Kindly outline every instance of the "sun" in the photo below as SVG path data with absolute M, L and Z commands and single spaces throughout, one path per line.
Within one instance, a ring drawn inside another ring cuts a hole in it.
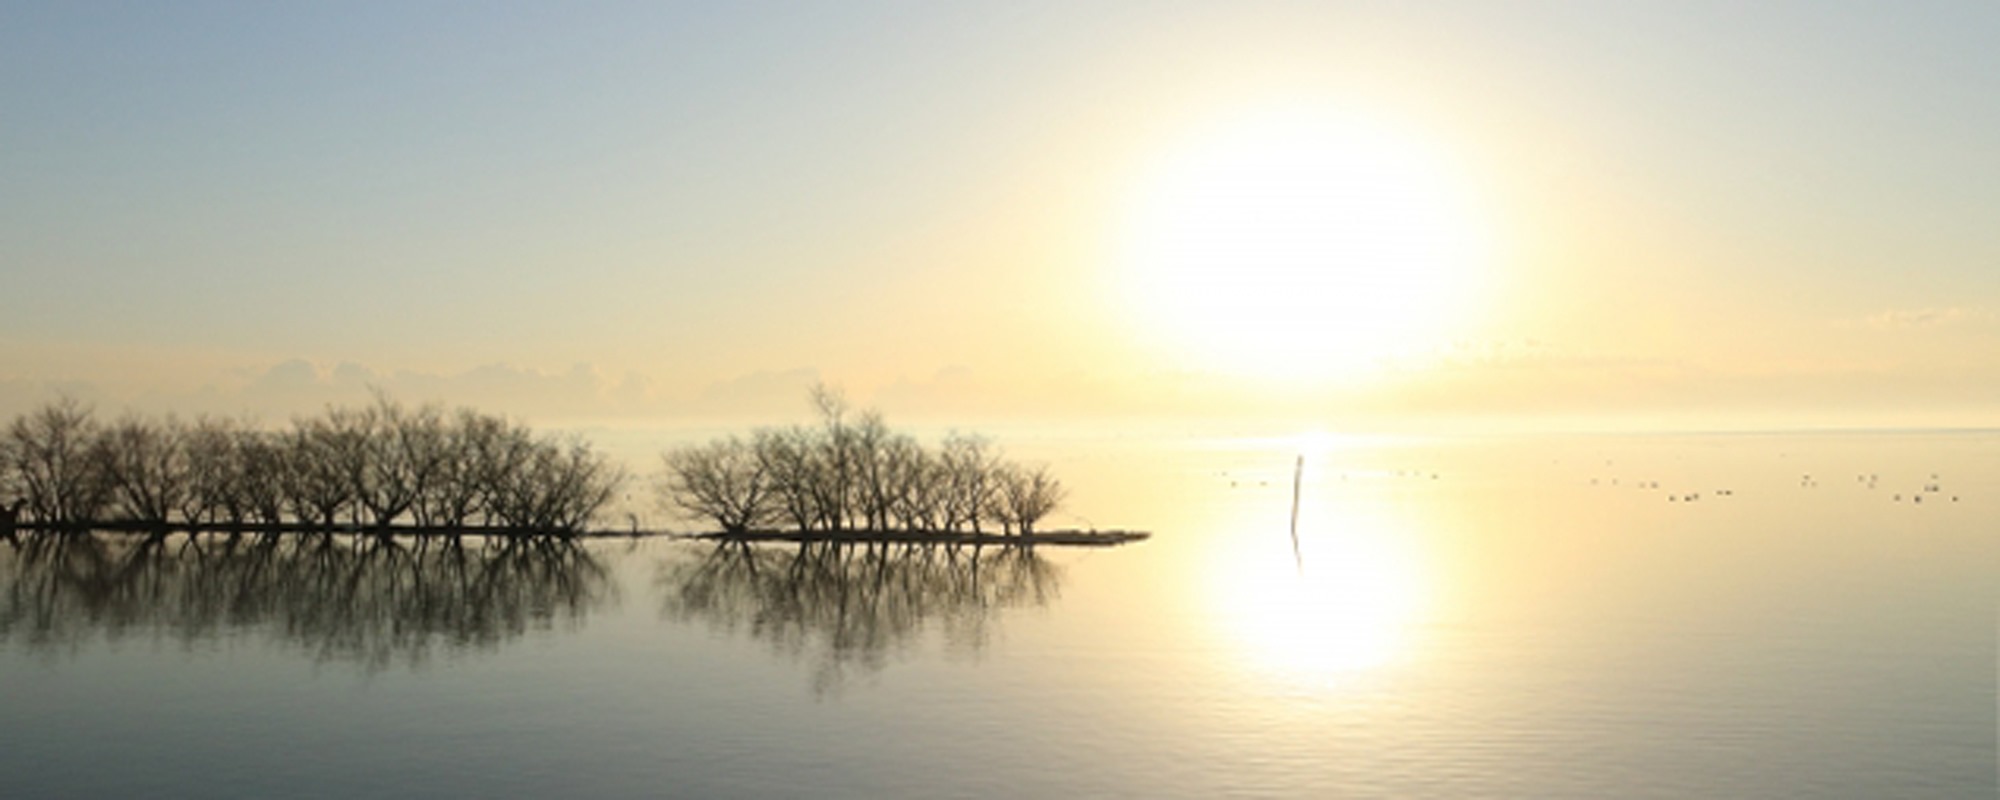
M 1481 232 L 1465 187 L 1438 152 L 1417 135 L 1327 111 L 1289 109 L 1247 115 L 1188 137 L 1141 182 L 1127 226 L 1121 294 L 1149 337 L 1190 367 L 1235 376 L 1316 380 L 1355 376 L 1397 356 L 1443 344 L 1459 332 L 1479 295 Z

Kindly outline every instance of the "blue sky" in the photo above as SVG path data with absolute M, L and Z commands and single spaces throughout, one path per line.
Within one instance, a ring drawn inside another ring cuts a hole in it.
M 1264 102 L 1340 106 L 1420 131 L 1480 190 L 1502 239 L 1489 311 L 1458 341 L 1529 365 L 1672 365 L 1676 388 L 1604 397 L 1612 412 L 1688 396 L 1780 407 L 1816 392 L 1976 417 L 2000 402 L 1999 350 L 2000 219 L 2000 6 L 1972 3 L 1402 3 L 622 4 L 7 4 L 0 13 L 0 255 L 9 285 L 0 306 L 0 377 L 25 398 L 59 385 L 93 387 L 108 399 L 209 390 L 219 403 L 260 372 L 291 361 L 450 376 L 493 365 L 559 378 L 588 363 L 609 390 L 634 375 L 667 401 L 751 375 L 809 369 L 857 390 L 976 374 L 988 396 L 1022 397 L 1066 386 L 1110 412 L 1203 379 L 1115 321 L 1125 296 L 1104 266 L 1107 241 L 1132 187 L 1183 131 Z M 1355 408 L 1421 396 L 1477 413 L 1461 375 L 1426 387 L 1382 389 Z M 1581 376 L 1521 386 L 1518 410 L 1578 408 L 1536 400 Z

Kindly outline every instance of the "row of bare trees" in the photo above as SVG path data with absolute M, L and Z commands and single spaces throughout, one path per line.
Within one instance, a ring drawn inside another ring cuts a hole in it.
M 22 522 L 59 528 L 108 522 L 190 526 L 252 525 L 473 527 L 490 526 L 557 531 L 580 530 L 617 495 L 625 472 L 580 440 L 540 436 L 507 419 L 466 409 L 451 411 L 432 405 L 411 409 L 379 394 L 370 406 L 335 408 L 276 430 L 224 418 L 204 417 L 191 421 L 126 416 L 105 424 L 86 406 L 66 397 L 14 419 L 0 436 L 0 492 L 26 502 Z
M 1032 534 L 1035 524 L 1059 506 L 1065 490 L 1045 469 L 1008 463 L 983 437 L 951 434 L 935 450 L 922 447 L 913 437 L 889 430 L 878 411 L 852 414 L 840 394 L 820 386 L 811 395 L 820 417 L 819 425 L 758 429 L 747 438 L 735 435 L 667 451 L 655 489 L 662 506 L 714 524 L 727 532 L 790 528 L 802 531 L 909 531 Z

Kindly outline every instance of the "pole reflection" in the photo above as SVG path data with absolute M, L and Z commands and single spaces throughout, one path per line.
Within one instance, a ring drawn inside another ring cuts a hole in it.
M 761 641 L 781 656 L 810 663 L 815 694 L 838 692 L 853 674 L 879 671 L 931 629 L 937 631 L 948 649 L 975 654 L 984 649 L 995 631 L 999 613 L 1007 608 L 1048 606 L 1059 594 L 1061 569 L 1027 547 L 958 547 L 927 545 L 865 546 L 823 543 L 781 547 L 724 542 L 699 558 L 671 560 L 661 566 L 659 582 L 664 594 L 663 616 L 673 621 L 707 623 L 712 629 Z
M 577 623 L 614 594 L 606 568 L 579 543 L 552 537 L 509 539 L 356 536 L 331 534 L 138 536 L 118 534 L 36 534 L 4 539 L 0 547 L 0 642 L 53 652 L 73 652 L 98 637 L 113 642 L 132 636 L 162 637 L 192 645 L 247 631 L 259 632 L 318 661 L 352 662 L 374 671 L 395 664 L 420 665 L 439 652 L 489 651 L 533 629 Z

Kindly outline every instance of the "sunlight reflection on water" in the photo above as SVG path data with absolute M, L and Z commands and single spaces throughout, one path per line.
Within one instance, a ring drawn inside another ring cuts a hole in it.
M 86 547 L 58 562 L 23 548 L 1 559 L 0 687 L 30 687 L 0 701 L 0 772 L 22 796 L 215 795 L 219 780 L 245 794 L 645 796 L 1364 796 L 1391 797 L 1992 796 L 1995 785 L 1995 503 L 2000 501 L 2000 436 L 1576 437 L 1435 442 L 1340 440 L 1307 454 L 1296 561 L 1288 532 L 1297 439 L 1068 433 L 1007 439 L 1011 457 L 1049 463 L 1074 492 L 1063 524 L 1150 529 L 1150 542 L 1104 550 L 801 554 L 782 548 L 732 554 L 676 541 L 588 542 L 589 559 L 341 551 L 339 580 L 315 585 L 307 560 L 229 551 L 226 541 L 130 558 Z M 1931 503 L 1894 499 L 1936 483 Z
M 1217 631 L 1236 642 L 1243 665 L 1280 680 L 1313 685 L 1336 679 L 1343 673 L 1374 668 L 1398 658 L 1420 613 L 1427 587 L 1408 534 L 1365 510 L 1349 510 L 1330 520 L 1309 507 L 1297 559 L 1269 535 L 1263 547 L 1221 546 L 1214 551 L 1208 589 Z M 1216 537 L 1212 541 L 1226 544 L 1233 539 Z

